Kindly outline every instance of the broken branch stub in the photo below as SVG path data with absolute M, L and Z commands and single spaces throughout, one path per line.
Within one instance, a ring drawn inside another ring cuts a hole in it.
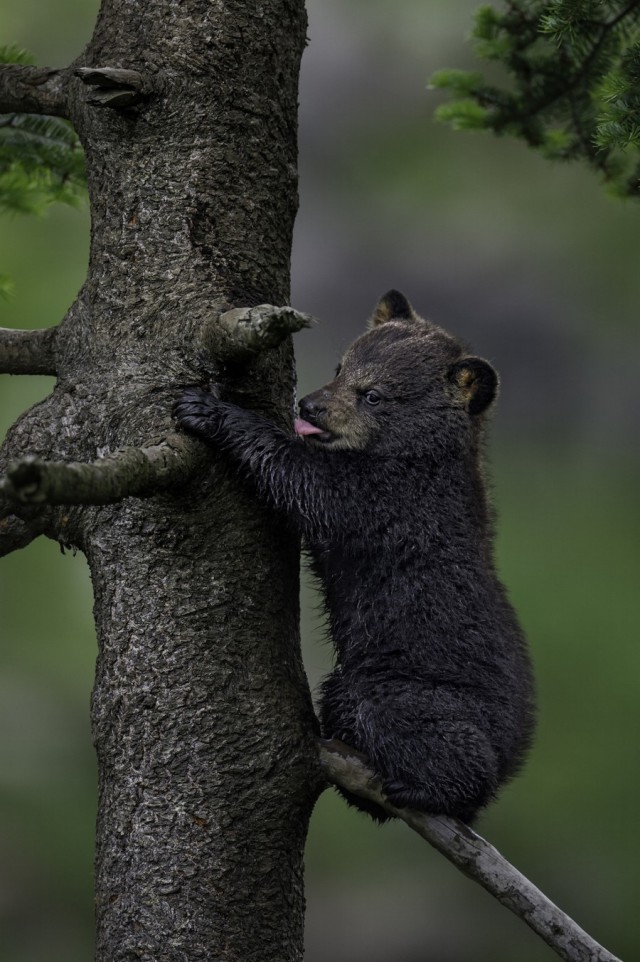
M 151 92 L 146 83 L 143 74 L 137 71 L 124 68 L 110 67 L 78 67 L 74 72 L 89 89 L 87 96 L 87 102 L 93 106 L 123 109 L 134 106 L 150 98 Z
M 214 353 L 221 359 L 241 359 L 278 346 L 289 336 L 305 328 L 312 327 L 313 321 L 311 315 L 297 311 L 290 307 L 279 307 L 267 304 L 250 307 L 236 308 L 225 312 L 209 321 L 201 330 L 201 341 L 203 349 L 209 353 Z M 221 343 L 220 330 L 226 335 Z

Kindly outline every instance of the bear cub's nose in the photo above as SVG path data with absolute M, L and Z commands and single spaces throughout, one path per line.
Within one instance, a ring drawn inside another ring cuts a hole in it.
M 314 399 L 314 395 L 309 395 L 301 400 L 299 404 L 300 414 L 303 419 L 313 424 L 317 423 L 321 419 L 326 415 L 326 403 L 319 399 Z

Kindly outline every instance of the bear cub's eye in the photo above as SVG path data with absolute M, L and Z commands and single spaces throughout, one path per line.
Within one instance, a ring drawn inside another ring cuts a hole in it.
M 372 406 L 376 406 L 380 403 L 382 399 L 382 395 L 378 391 L 374 390 L 368 390 L 364 395 L 364 399 L 368 405 Z

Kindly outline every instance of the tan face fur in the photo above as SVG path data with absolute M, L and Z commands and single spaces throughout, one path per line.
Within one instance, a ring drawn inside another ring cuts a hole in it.
M 496 395 L 497 377 L 488 363 L 477 358 L 467 357 L 460 342 L 442 329 L 419 318 L 402 295 L 392 290 L 380 300 L 371 319 L 371 328 L 347 349 L 333 381 L 300 400 L 301 417 L 321 429 L 322 433 L 310 435 L 305 441 L 325 448 L 359 450 L 375 445 L 383 433 L 398 440 L 415 433 L 417 425 L 423 434 L 435 420 L 446 419 L 453 413 L 481 414 Z
M 328 432 L 330 436 L 313 435 L 307 440 L 327 448 L 360 450 L 366 446 L 376 428 L 375 421 L 361 411 L 361 396 L 375 386 L 375 378 L 368 376 L 366 371 L 350 368 L 344 361 L 335 379 L 324 387 L 303 399 L 316 401 L 324 413 L 318 415 L 314 422 Z

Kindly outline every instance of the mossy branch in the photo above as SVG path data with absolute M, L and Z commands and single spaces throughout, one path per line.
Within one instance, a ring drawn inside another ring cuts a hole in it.
M 57 334 L 56 328 L 48 328 L 36 330 L 21 330 L 0 328 L 0 373 L 11 374 L 33 374 L 56 375 L 55 343 Z
M 409 809 L 399 809 L 387 802 L 379 782 L 367 766 L 365 757 L 337 740 L 320 742 L 320 762 L 328 781 L 376 804 L 392 816 L 403 820 L 465 874 L 480 884 L 504 905 L 520 917 L 566 962 L 620 962 L 620 960 L 596 942 L 513 866 L 490 844 L 459 820 L 442 816 L 432 816 Z
M 199 456 L 197 443 L 183 435 L 172 434 L 160 443 L 146 447 L 127 447 L 90 463 L 47 461 L 35 458 L 27 458 L 10 464 L 0 485 L 0 498 L 10 510 L 18 511 L 20 507 L 59 504 L 110 504 L 128 497 L 148 497 L 162 490 L 186 482 L 196 466 Z
M 69 77 L 69 70 L 10 63 L 0 65 L 0 113 L 26 113 L 43 114 L 68 118 L 68 114 L 66 90 Z
M 279 307 L 267 304 L 233 309 L 212 318 L 201 330 L 200 336 L 202 349 L 226 360 L 240 360 L 264 350 L 275 348 L 289 336 L 313 325 L 313 319 L 310 315 L 299 312 L 290 307 Z

